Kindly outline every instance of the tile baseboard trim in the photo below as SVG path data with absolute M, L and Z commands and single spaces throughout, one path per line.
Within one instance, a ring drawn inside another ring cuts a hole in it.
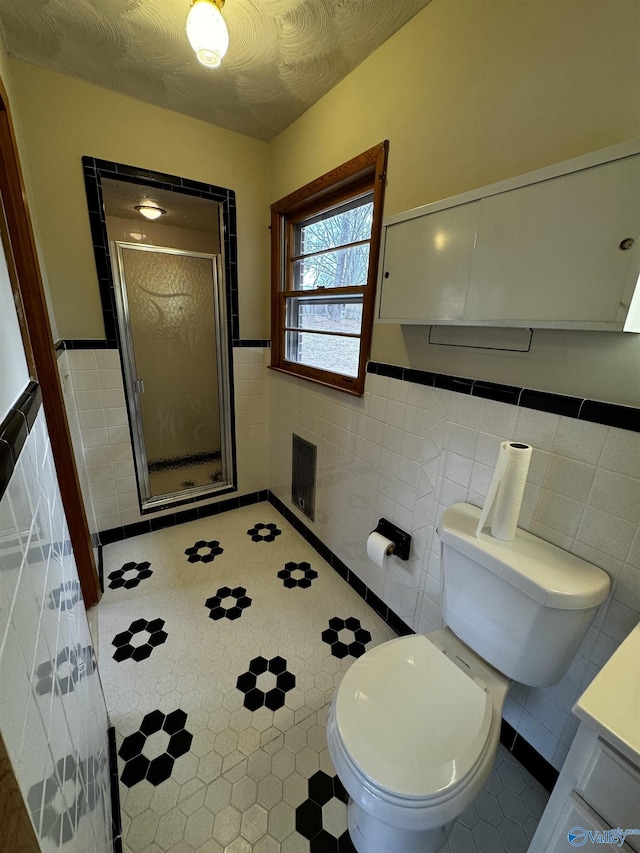
M 288 522 L 320 555 L 398 635 L 404 636 L 416 633 L 410 627 L 358 578 L 356 574 L 335 554 L 275 495 L 269 490 L 267 499 L 274 507 Z
M 210 517 L 231 510 L 268 500 L 268 490 L 262 490 L 248 494 L 223 500 L 216 503 L 177 512 L 135 523 L 100 531 L 98 535 L 102 546 L 137 536 L 200 519 Z
M 102 593 L 104 593 L 104 568 L 103 545 L 98 542 L 97 546 L 97 568 L 100 587 Z
M 110 790 L 112 813 L 112 823 L 113 845 L 114 853 L 122 853 L 122 833 L 121 810 L 119 790 L 119 781 L 117 759 L 117 750 L 115 730 L 115 726 L 110 726 L 107 731 L 108 745 Z
M 555 414 L 612 427 L 640 432 L 640 408 L 598 401 L 506 385 L 468 378 L 458 377 L 376 362 L 368 362 L 367 372 L 373 374 L 438 388 Z
M 551 794 L 560 773 L 541 755 L 507 722 L 503 718 L 501 726 L 500 741 L 505 747 L 519 762 L 547 791 Z
M 18 461 L 21 452 L 27 438 L 32 429 L 42 403 L 42 396 L 39 384 L 34 381 L 30 381 L 25 390 L 9 410 L 0 425 L 0 499 L 3 497 Z

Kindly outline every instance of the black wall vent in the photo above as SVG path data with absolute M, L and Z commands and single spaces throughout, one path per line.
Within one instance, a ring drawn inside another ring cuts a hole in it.
M 293 433 L 292 438 L 292 501 L 309 519 L 314 520 L 315 512 L 315 488 L 317 447 L 297 435 Z

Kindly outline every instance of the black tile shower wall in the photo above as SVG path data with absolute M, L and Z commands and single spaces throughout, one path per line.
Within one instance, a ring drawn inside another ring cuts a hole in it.
M 419 384 L 431 386 L 505 403 L 628 430 L 640 432 L 640 408 L 626 406 L 591 400 L 461 377 L 457 377 L 369 361 L 366 372 Z
M 37 382 L 31 381 L 23 393 L 9 411 L 0 425 L 0 500 L 4 494 L 10 480 L 27 437 L 33 426 L 42 402 L 40 387 Z

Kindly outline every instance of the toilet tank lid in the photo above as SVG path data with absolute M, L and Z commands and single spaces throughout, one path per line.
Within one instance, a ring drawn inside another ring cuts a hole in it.
M 476 532 L 481 510 L 469 504 L 459 503 L 451 506 L 443 512 L 438 530 L 442 542 L 468 556 L 542 605 L 555 609 L 574 610 L 586 609 L 596 606 L 606 599 L 610 586 L 609 576 L 600 568 L 518 527 L 513 541 L 503 541 L 483 532 L 477 539 Z

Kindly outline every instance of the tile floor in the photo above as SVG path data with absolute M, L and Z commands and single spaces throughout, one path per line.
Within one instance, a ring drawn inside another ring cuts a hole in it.
M 367 649 L 396 635 L 268 503 L 263 503 L 116 543 L 105 548 L 105 594 L 99 607 L 100 667 L 110 718 L 117 734 L 124 848 L 134 853 L 353 853 L 346 828 L 346 794 L 335 774 L 326 748 L 325 723 L 328 704 L 348 665 Z M 447 853 L 524 853 L 547 799 L 543 790 L 503 747 L 483 792 L 459 821 L 443 850 Z

